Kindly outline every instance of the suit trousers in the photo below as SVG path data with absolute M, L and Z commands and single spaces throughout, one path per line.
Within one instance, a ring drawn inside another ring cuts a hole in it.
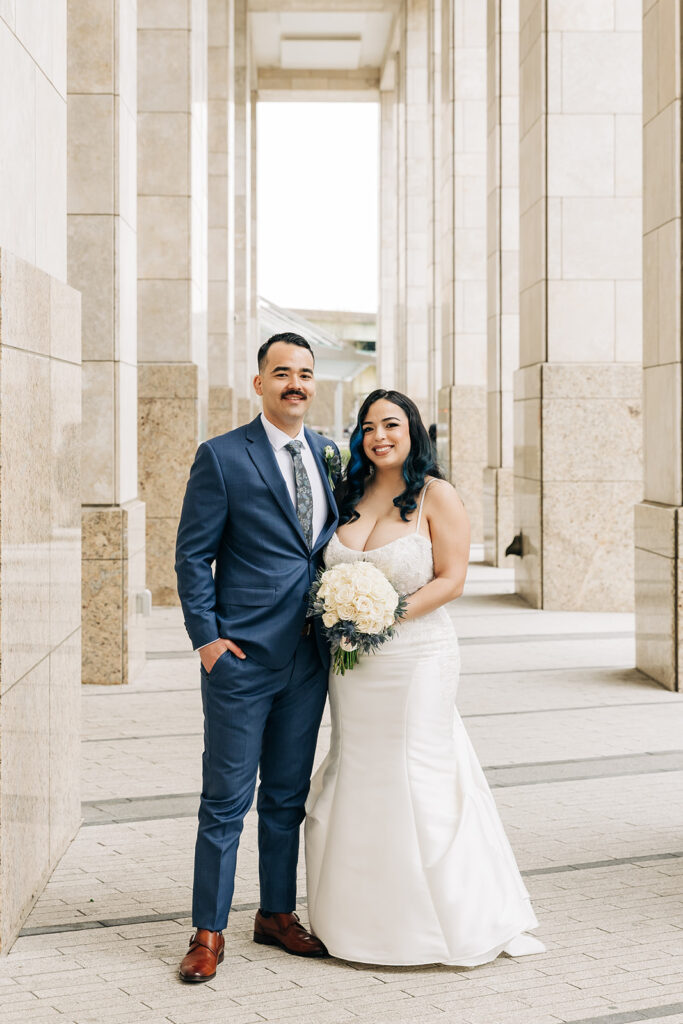
M 304 815 L 319 727 L 326 699 L 328 670 L 322 663 L 313 631 L 300 639 L 291 661 L 281 670 L 268 669 L 249 658 L 242 660 L 226 651 L 208 673 L 201 667 L 201 687 L 204 716 L 203 780 L 195 854 L 193 900 L 193 927 L 219 931 L 226 926 L 233 895 L 237 850 L 244 819 L 252 804 L 258 771 L 261 775 L 257 800 L 260 895 L 260 908 L 273 912 L 290 912 L 295 909 L 299 832 Z

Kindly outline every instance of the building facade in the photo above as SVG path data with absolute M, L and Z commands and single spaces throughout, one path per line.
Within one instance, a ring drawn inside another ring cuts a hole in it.
M 259 100 L 347 100 L 377 104 L 380 163 L 380 249 L 376 382 L 408 391 L 437 430 L 440 455 L 471 516 L 474 539 L 492 563 L 514 565 L 517 591 L 536 608 L 636 610 L 638 667 L 672 690 L 680 686 L 682 448 L 681 357 L 681 5 L 669 0 L 196 0 L 53 0 L 48 4 L 0 1 L 0 490 L 0 948 L 7 950 L 29 907 L 79 824 L 77 760 L 79 683 L 126 684 L 144 662 L 146 602 L 175 604 L 174 536 L 188 469 L 198 443 L 255 415 L 251 384 L 258 341 L 256 108 Z

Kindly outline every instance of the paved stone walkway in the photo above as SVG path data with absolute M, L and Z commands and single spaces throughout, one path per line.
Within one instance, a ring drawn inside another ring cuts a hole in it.
M 190 885 L 202 743 L 198 672 L 177 609 L 155 610 L 149 630 L 149 659 L 144 677 L 132 687 L 84 688 L 83 826 L 39 899 L 10 955 L 0 961 L 0 1020 L 5 1024 L 163 1024 L 298 1024 L 441 1022 L 445 1024 L 548 1024 L 563 1021 L 621 1024 L 645 1020 L 683 1024 L 683 698 L 664 691 L 635 671 L 631 615 L 549 613 L 530 610 L 512 594 L 510 572 L 472 565 L 465 596 L 452 607 L 464 654 L 459 707 L 489 779 L 538 914 L 548 953 L 519 961 L 506 958 L 476 969 L 367 967 L 337 961 L 309 962 L 251 942 L 250 932 L 258 894 L 254 814 L 249 815 L 241 845 L 234 908 L 228 932 L 225 962 L 213 983 L 185 987 L 175 973 L 190 934 Z M 323 755 L 330 734 L 327 722 L 321 731 L 319 756 Z

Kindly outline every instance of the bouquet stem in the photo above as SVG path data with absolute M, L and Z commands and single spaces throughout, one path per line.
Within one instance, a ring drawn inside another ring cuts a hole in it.
M 344 651 L 341 647 L 335 652 L 333 662 L 334 670 L 336 674 L 344 675 L 347 670 L 351 670 L 356 664 L 358 660 L 358 650 Z

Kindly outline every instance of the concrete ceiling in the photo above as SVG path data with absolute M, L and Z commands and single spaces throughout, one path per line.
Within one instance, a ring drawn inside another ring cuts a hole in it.
M 290 70 L 353 71 L 363 68 L 380 68 L 386 50 L 396 8 L 396 0 L 336 0 L 250 0 L 250 25 L 253 57 L 257 68 Z

